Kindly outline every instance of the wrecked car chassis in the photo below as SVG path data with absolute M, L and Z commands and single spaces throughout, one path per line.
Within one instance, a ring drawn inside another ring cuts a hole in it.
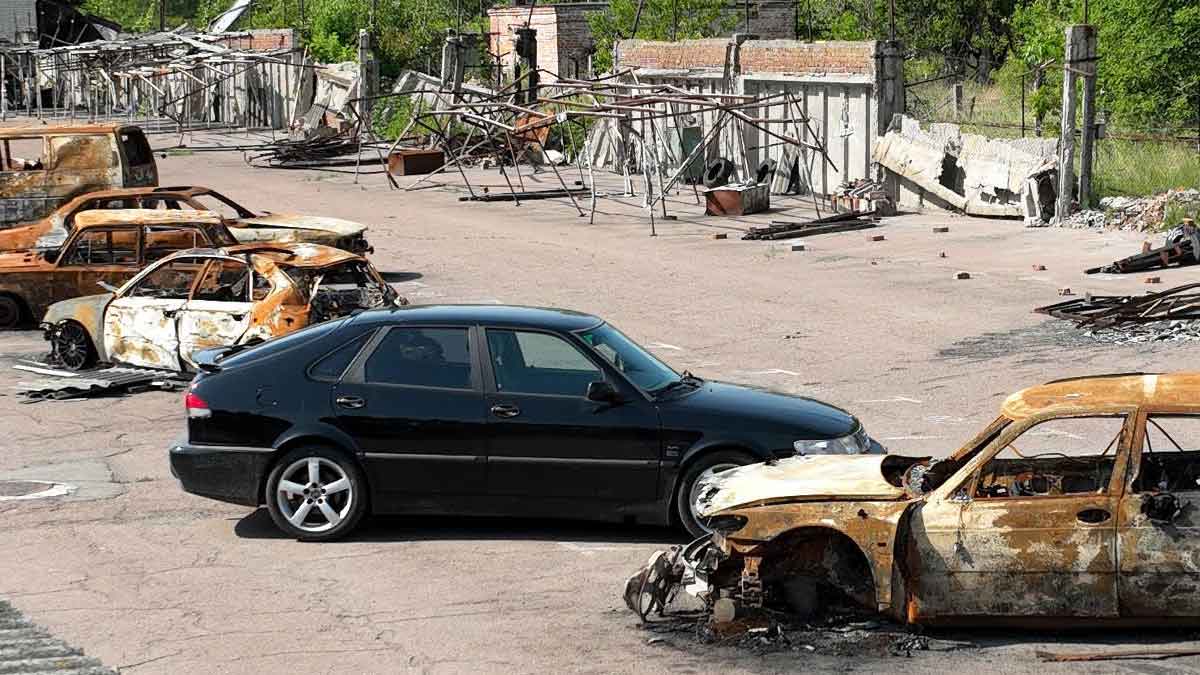
M 643 618 L 662 611 L 680 589 L 704 602 L 714 624 L 763 619 L 771 609 L 807 617 L 832 600 L 877 612 L 903 624 L 1008 625 L 1104 626 L 1122 624 L 1193 625 L 1200 621 L 1200 566 L 1200 519 L 1192 502 L 1199 497 L 1200 447 L 1149 440 L 1169 420 L 1200 420 L 1200 374 L 1102 376 L 1051 383 L 1009 396 L 999 418 L 957 452 L 944 460 L 914 457 L 840 458 L 850 466 L 836 467 L 829 458 L 797 457 L 731 471 L 714 478 L 707 516 L 714 535 L 656 555 L 625 585 L 625 603 Z M 1114 418 L 1120 430 L 1096 458 L 1059 453 L 998 459 L 1046 431 L 1028 432 L 1049 421 Z M 1094 468 L 1094 483 L 1084 480 Z

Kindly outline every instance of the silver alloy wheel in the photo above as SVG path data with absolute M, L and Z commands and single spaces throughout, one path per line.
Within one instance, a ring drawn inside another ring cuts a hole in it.
M 81 370 L 86 366 L 90 355 L 90 339 L 82 326 L 73 322 L 69 322 L 61 327 L 54 336 L 53 343 L 54 350 L 61 364 L 69 370 Z
M 701 519 L 699 512 L 699 502 L 701 493 L 700 488 L 705 481 L 715 475 L 732 469 L 739 468 L 739 464 L 725 462 L 713 465 L 697 476 L 692 485 L 690 490 L 688 503 L 693 520 L 706 532 L 712 532 Z
M 281 473 L 276 490 L 276 499 L 279 510 L 292 526 L 305 532 L 318 533 L 330 530 L 350 515 L 355 499 L 351 482 L 345 470 L 332 460 L 314 456 L 296 460 Z

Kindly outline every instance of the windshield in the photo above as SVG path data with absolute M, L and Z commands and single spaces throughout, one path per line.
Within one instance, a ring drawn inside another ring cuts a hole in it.
M 579 334 L 582 340 L 590 346 L 595 352 L 620 371 L 641 389 L 652 392 L 680 380 L 680 375 L 610 325 L 604 324 Z

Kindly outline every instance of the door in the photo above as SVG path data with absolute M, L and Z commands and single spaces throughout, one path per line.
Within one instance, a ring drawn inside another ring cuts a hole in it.
M 36 220 L 48 216 L 63 200 L 53 199 L 48 193 L 46 183 L 47 169 L 49 164 L 45 138 L 40 136 L 0 139 L 0 220 L 0 227 Z
M 178 315 L 188 301 L 189 294 L 206 262 L 201 258 L 180 258 L 155 267 L 109 304 L 104 317 L 104 346 L 110 360 L 131 365 L 177 370 L 181 369 L 179 354 Z
M 135 226 L 115 226 L 110 228 L 90 228 L 78 232 L 68 240 L 57 260 L 54 278 L 54 301 L 105 292 L 100 282 L 112 287 L 119 287 L 143 269 L 139 257 L 139 228 Z
M 656 409 L 617 377 L 608 375 L 599 361 L 584 352 L 582 346 L 553 333 L 488 328 L 485 335 L 490 364 L 486 400 L 488 415 L 488 494 L 494 496 L 565 497 L 592 503 L 633 503 L 656 499 L 660 458 L 659 421 Z M 589 383 L 607 380 L 622 393 L 622 402 L 596 402 L 585 398 Z
M 214 258 L 208 262 L 190 298 L 180 312 L 178 325 L 180 358 L 190 365 L 195 366 L 194 354 L 205 349 L 238 344 L 251 323 L 254 296 L 265 297 L 261 287 L 265 279 L 255 273 L 245 261 L 226 258 Z M 271 289 L 267 280 L 267 293 Z
M 1054 418 L 1005 431 L 985 453 L 985 459 L 945 498 L 932 497 L 914 512 L 912 538 L 921 561 L 908 611 L 911 618 L 953 617 L 1080 617 L 1103 618 L 1117 616 L 1116 562 L 1116 510 L 1119 488 L 1114 484 L 1129 437 L 1125 416 Z
M 364 456 L 377 506 L 389 509 L 423 508 L 430 511 L 448 510 L 444 498 L 452 496 L 483 496 L 486 486 L 483 397 L 480 385 L 478 358 L 471 346 L 471 329 L 460 326 L 437 327 L 397 325 L 380 332 L 368 348 L 369 355 L 357 361 L 332 391 L 337 424 L 354 439 Z
M 1130 617 L 1200 617 L 1200 507 L 1200 419 L 1200 415 L 1175 414 L 1151 411 L 1143 422 L 1144 433 L 1140 451 L 1131 469 L 1131 477 L 1120 505 L 1118 532 L 1120 546 L 1119 591 L 1121 614 Z

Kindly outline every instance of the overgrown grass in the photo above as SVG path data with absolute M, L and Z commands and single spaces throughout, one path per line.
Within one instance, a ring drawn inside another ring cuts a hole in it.
M 1184 141 L 1129 140 L 1118 137 L 1140 132 L 1109 124 L 1108 135 L 1117 137 L 1097 140 L 1094 168 L 1094 199 L 1112 196 L 1146 196 L 1177 188 L 1200 188 L 1200 153 L 1195 144 Z M 953 87 L 941 82 L 916 87 L 919 100 L 915 107 L 910 100 L 910 110 L 924 122 L 931 120 L 957 122 L 965 131 L 1000 138 L 1020 137 L 1022 119 L 1019 87 L 1015 93 L 996 85 L 982 85 L 972 82 L 964 83 L 964 106 L 961 116 L 956 114 L 952 101 Z M 1042 137 L 1053 138 L 1059 134 L 1060 114 L 1051 113 L 1043 119 Z M 1025 136 L 1033 137 L 1035 122 L 1032 104 L 1028 99 L 1025 117 Z

